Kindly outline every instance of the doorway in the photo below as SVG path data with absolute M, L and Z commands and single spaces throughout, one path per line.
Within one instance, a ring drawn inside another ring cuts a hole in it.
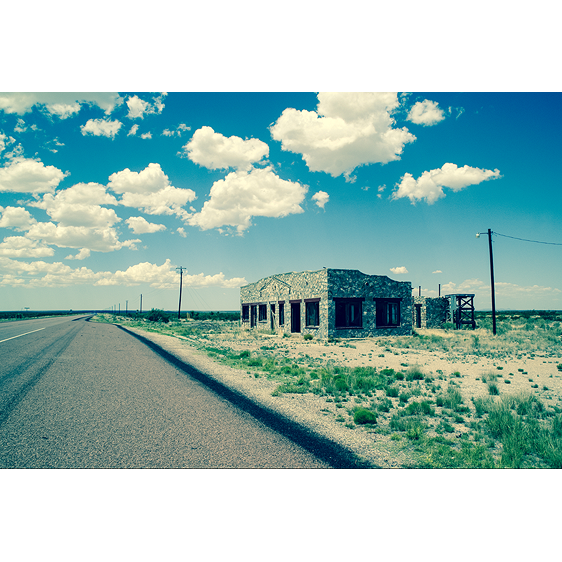
M 296 333 L 294 332 L 301 333 L 301 310 L 300 301 L 295 303 L 291 303 L 291 332 Z

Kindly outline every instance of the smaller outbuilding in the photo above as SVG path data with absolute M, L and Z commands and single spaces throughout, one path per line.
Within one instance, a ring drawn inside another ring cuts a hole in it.
M 323 268 L 317 271 L 291 272 L 271 276 L 240 288 L 241 326 L 251 329 L 271 330 L 280 333 L 291 333 L 312 334 L 316 339 L 367 337 L 394 335 L 412 335 L 413 306 L 411 282 L 393 280 L 386 276 L 365 274 L 357 270 Z

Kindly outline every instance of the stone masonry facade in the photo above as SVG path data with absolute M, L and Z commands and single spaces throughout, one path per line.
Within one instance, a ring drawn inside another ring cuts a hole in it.
M 435 298 L 419 296 L 413 296 L 413 328 L 442 328 L 444 323 L 449 320 L 450 300 L 446 297 L 441 297 Z
M 335 269 L 325 269 L 315 271 L 293 272 L 274 275 L 242 287 L 240 291 L 242 327 L 253 329 L 271 330 L 277 333 L 290 333 L 311 334 L 315 339 L 369 337 L 412 334 L 413 306 L 411 282 L 395 281 L 386 276 L 365 274 L 357 270 Z

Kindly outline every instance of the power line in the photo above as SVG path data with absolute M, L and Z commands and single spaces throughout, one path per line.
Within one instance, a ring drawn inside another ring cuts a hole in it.
M 545 244 L 554 245 L 558 245 L 562 246 L 562 243 L 556 243 L 539 241 L 520 238 L 501 234 L 494 231 L 493 230 L 492 234 L 501 236 L 518 240 L 530 242 L 535 243 Z

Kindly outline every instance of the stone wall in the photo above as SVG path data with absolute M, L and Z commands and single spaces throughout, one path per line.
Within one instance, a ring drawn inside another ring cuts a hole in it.
M 421 321 L 421 328 L 442 328 L 444 323 L 448 321 L 449 316 L 450 302 L 449 298 L 445 297 L 441 297 L 435 298 L 419 296 L 412 297 L 413 303 L 413 323 L 414 329 L 417 325 L 416 305 L 420 305 Z
M 241 310 L 247 307 L 248 317 L 242 316 L 242 327 L 251 327 L 252 309 L 254 306 L 255 328 L 265 330 L 273 330 L 278 333 L 291 333 L 292 324 L 291 311 L 293 302 L 295 311 L 300 308 L 300 333 L 313 335 L 317 340 L 332 337 L 346 338 L 391 335 L 408 335 L 412 333 L 412 312 L 411 283 L 395 281 L 385 276 L 367 275 L 357 270 L 323 269 L 318 271 L 294 272 L 275 275 L 240 288 Z M 340 316 L 348 301 L 339 301 L 333 299 L 359 299 L 355 304 L 360 303 L 361 315 L 360 327 L 336 327 L 336 307 L 339 306 Z M 318 301 L 319 321 L 317 326 L 306 326 L 306 302 L 312 300 Z M 383 299 L 388 299 L 394 309 L 388 314 L 398 325 L 388 326 L 382 320 L 387 302 Z M 279 303 L 284 302 L 284 325 L 279 325 Z M 266 316 L 259 321 L 259 305 L 266 305 Z M 380 313 L 377 322 L 377 309 Z

